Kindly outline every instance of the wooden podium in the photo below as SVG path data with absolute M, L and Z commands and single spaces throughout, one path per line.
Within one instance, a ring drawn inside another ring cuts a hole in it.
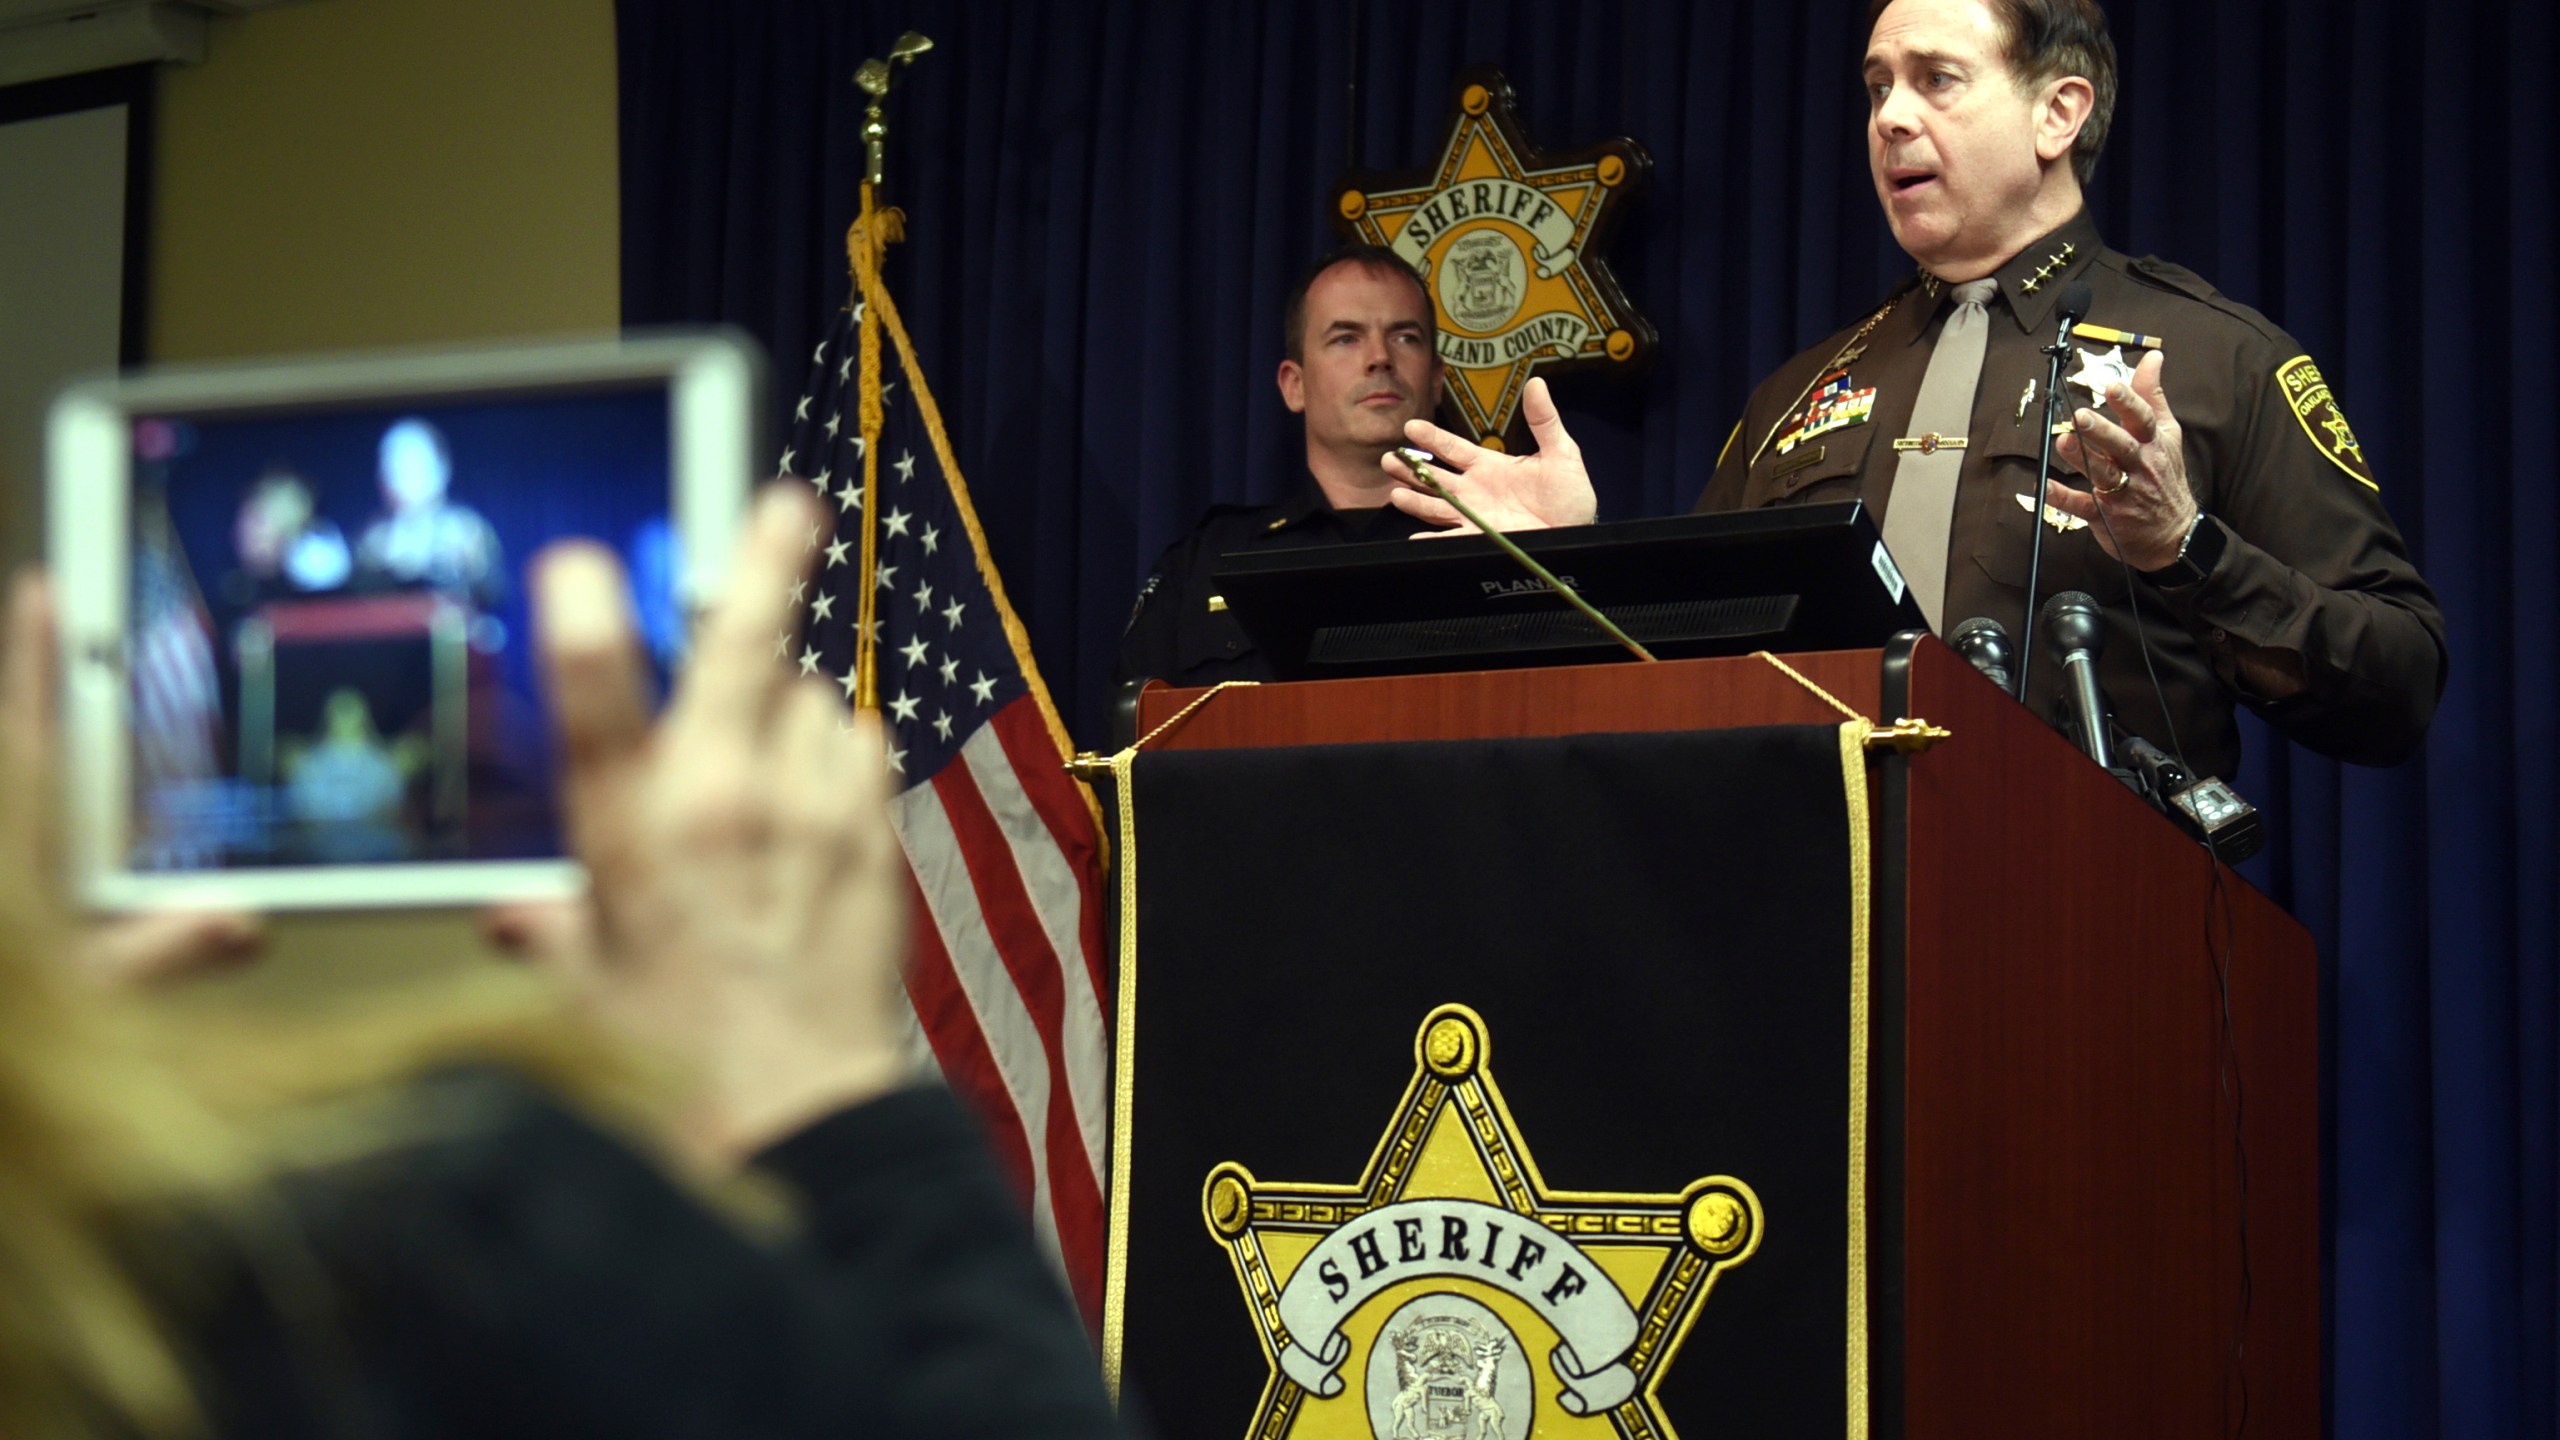
M 1869 1312 L 1873 1433 L 1914 1437 L 2223 1435 L 2234 1431 L 2245 1399 L 2252 1435 L 2314 1437 L 2320 1433 L 2315 950 L 2306 931 L 2246 882 L 2223 872 L 2231 957 L 2226 984 L 2206 941 L 2215 877 L 2202 849 L 1933 639 L 1911 636 L 1889 648 L 1785 656 L 1805 676 L 1870 718 L 1924 717 L 1953 736 L 1924 754 L 1871 756 L 1874 873 Z M 1219 693 L 1148 747 L 1184 749 L 1702 729 L 1837 721 L 1837 712 L 1765 660 L 1750 657 L 1260 686 Z M 1146 735 L 1204 693 L 1152 686 L 1139 698 L 1138 733 Z M 2232 1132 L 2244 1110 L 2245 1173 Z

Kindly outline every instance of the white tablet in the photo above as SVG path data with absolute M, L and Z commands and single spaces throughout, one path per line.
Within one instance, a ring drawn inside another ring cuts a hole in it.
M 725 335 L 316 358 L 285 363 L 149 372 L 76 386 L 56 401 L 49 428 L 50 539 L 64 654 L 66 826 L 71 874 L 80 900 L 103 910 L 209 905 L 285 909 L 452 905 L 577 893 L 584 878 L 565 851 L 554 801 L 556 759 L 534 669 L 525 567 L 541 547 L 568 536 L 596 539 L 618 551 L 632 576 L 635 611 L 662 685 L 682 659 L 691 612 L 718 589 L 752 490 L 763 365 L 750 344 Z

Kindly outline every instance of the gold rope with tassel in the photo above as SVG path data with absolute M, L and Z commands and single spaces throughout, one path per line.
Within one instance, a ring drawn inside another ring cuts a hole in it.
M 876 206 L 874 184 L 866 180 L 860 190 L 860 211 L 847 236 L 848 256 L 855 284 L 859 366 L 858 419 L 863 455 L 861 543 L 856 628 L 856 708 L 879 709 L 876 656 L 877 610 L 877 481 L 879 438 L 886 420 L 880 373 L 880 313 L 873 299 L 881 294 L 880 273 L 887 245 L 904 240 L 904 211 Z
M 1921 753 L 1952 737 L 1952 732 L 1915 716 L 1900 718 L 1887 725 L 1880 725 L 1864 716 L 1767 650 L 1753 652 L 1754 657 L 1764 660 L 1858 726 L 1865 727 L 1859 733 L 1860 742 L 1866 750 L 1891 749 L 1907 754 Z
M 860 618 L 858 694 L 877 709 L 875 662 L 869 628 L 873 617 L 878 455 L 876 441 L 886 414 L 880 379 L 880 338 L 884 333 L 910 383 L 910 399 L 946 481 L 954 507 L 1015 658 L 1063 762 L 1076 752 L 1034 657 L 1028 636 L 991 561 L 987 541 L 937 402 L 924 381 L 922 364 L 881 274 L 885 246 L 905 239 L 905 213 L 893 207 L 875 208 L 871 185 L 864 185 L 862 214 L 848 236 L 860 306 L 862 375 L 860 417 L 864 438 L 864 584 Z M 1099 832 L 1104 827 L 1099 803 L 1087 784 L 1078 787 Z

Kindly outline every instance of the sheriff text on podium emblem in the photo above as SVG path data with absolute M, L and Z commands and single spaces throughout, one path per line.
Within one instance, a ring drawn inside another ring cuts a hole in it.
M 1443 1005 L 1424 1019 L 1417 1039 L 1417 1071 L 1360 1180 L 1350 1185 L 1268 1183 L 1232 1161 L 1213 1168 L 1203 1189 L 1204 1218 L 1213 1240 L 1228 1251 L 1272 1368 L 1248 1440 L 1528 1440 L 1529 1435 L 1654 1440 L 1676 1434 L 1655 1401 L 1654 1386 L 1695 1324 L 1718 1278 L 1753 1255 L 1764 1231 L 1760 1201 L 1742 1180 L 1711 1175 L 1674 1194 L 1647 1195 L 1551 1190 L 1538 1171 L 1489 1072 L 1485 1022 L 1465 1005 Z

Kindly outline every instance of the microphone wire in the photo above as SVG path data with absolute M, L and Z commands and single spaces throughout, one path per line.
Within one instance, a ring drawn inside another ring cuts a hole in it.
M 2209 865 L 2209 885 L 2202 919 L 2206 954 L 2215 981 L 2219 1014 L 2219 1041 L 2216 1057 L 2217 1086 L 2231 1113 L 2233 1154 L 2239 1206 L 2238 1241 L 2240 1284 L 2231 1365 L 2238 1392 L 2237 1436 L 2246 1436 L 2251 1401 L 2247 1365 L 2247 1339 L 2255 1294 L 2251 1257 L 2249 1165 L 2245 1140 L 2245 1092 L 2230 998 L 2230 973 L 2236 959 L 2236 935 L 2226 870 L 2210 829 L 2199 826 Z M 2152 692 L 2167 726 L 2171 753 L 2192 781 L 2200 775 L 2185 755 L 2175 719 L 2157 671 L 2139 599 L 2138 578 L 2123 553 L 2103 504 L 2097 514 L 2124 577 L 2137 643 Z

